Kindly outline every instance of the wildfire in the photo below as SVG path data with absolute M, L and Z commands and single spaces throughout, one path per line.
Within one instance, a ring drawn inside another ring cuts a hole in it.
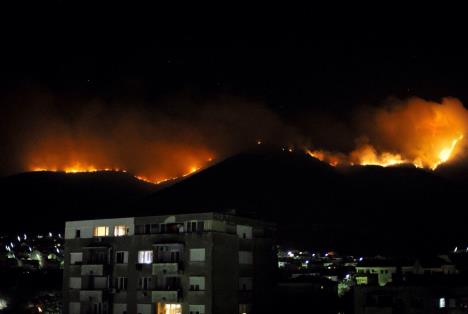
M 62 169 L 54 167 L 50 168 L 38 167 L 34 167 L 30 169 L 31 171 L 38 172 L 44 171 L 61 172 L 73 174 L 81 173 L 98 172 L 122 172 L 126 173 L 128 171 L 124 169 L 114 168 L 102 168 L 102 169 L 91 166 L 83 166 L 78 163 L 75 165 L 70 167 L 66 167 Z M 182 177 L 186 177 L 191 175 L 199 171 L 202 167 L 194 166 L 190 167 L 188 171 L 178 176 L 163 178 L 150 178 L 143 175 L 134 175 L 134 177 L 142 181 L 155 184 L 161 184 L 170 181 L 176 180 Z M 206 161 L 210 163 L 213 159 L 211 158 Z
M 355 150 L 347 157 L 341 154 L 328 152 L 321 150 L 314 151 L 307 149 L 306 152 L 310 156 L 325 162 L 333 166 L 346 165 L 375 165 L 384 167 L 393 166 L 401 164 L 412 164 L 418 168 L 430 168 L 431 170 L 435 170 L 442 164 L 450 160 L 453 156 L 454 151 L 458 144 L 463 138 L 463 134 L 454 139 L 439 151 L 436 158 L 432 164 L 425 163 L 419 158 L 412 160 L 402 158 L 401 154 L 387 152 L 379 153 L 376 152 L 375 148 L 370 145 L 365 145 Z
M 192 175 L 213 162 L 214 158 L 204 151 L 196 151 L 195 153 L 173 156 L 167 152 L 169 160 L 153 164 L 145 163 L 142 169 L 135 168 L 131 169 L 116 166 L 110 167 L 105 165 L 106 162 L 104 158 L 95 158 L 98 162 L 94 163 L 83 161 L 68 161 L 68 156 L 64 156 L 58 152 L 55 154 L 51 153 L 39 155 L 40 157 L 36 157 L 32 159 L 27 169 L 31 171 L 45 171 L 62 172 L 71 174 L 108 171 L 111 172 L 126 172 L 134 174 L 135 178 L 149 183 L 160 184 Z M 71 155 L 85 158 L 93 154 L 73 154 Z M 178 150 L 176 152 L 183 152 Z M 183 166 L 187 164 L 190 166 Z
M 156 184 L 161 184 L 169 181 L 173 181 L 178 179 L 182 177 L 186 177 L 191 175 L 197 172 L 201 169 L 201 167 L 193 166 L 194 167 L 190 167 L 189 171 L 185 173 L 178 177 L 174 177 L 159 179 L 153 181 L 144 176 L 140 175 L 135 175 L 136 178 L 143 181 Z M 211 162 L 214 159 L 210 158 L 206 161 Z
M 412 164 L 416 167 L 435 170 L 442 164 L 452 160 L 462 152 L 461 145 L 468 123 L 468 112 L 457 99 L 447 98 L 440 103 L 429 102 L 419 98 L 412 98 L 393 106 L 368 114 L 362 123 L 365 127 L 365 135 L 355 149 L 348 154 L 330 152 L 325 150 L 306 150 L 307 154 L 322 161 L 326 162 L 333 166 L 344 165 L 377 165 L 385 167 L 402 164 Z
M 107 171 L 129 172 L 141 180 L 158 184 L 188 176 L 207 166 L 216 157 L 227 154 L 222 149 L 215 154 L 212 149 L 207 147 L 206 134 L 195 135 L 184 128 L 143 122 L 140 118 L 128 117 L 115 126 L 108 126 L 101 131 L 100 124 L 88 128 L 88 123 L 81 127 L 65 126 L 56 123 L 36 131 L 21 148 L 21 168 L 36 171 L 60 171 L 68 173 Z M 345 153 L 321 149 L 306 149 L 307 154 L 333 166 L 348 165 L 377 165 L 385 167 L 402 164 L 412 164 L 416 167 L 435 170 L 441 165 L 462 156 L 465 136 L 468 131 L 468 112 L 458 99 L 444 98 L 440 104 L 419 98 L 411 98 L 406 100 L 395 102 L 388 106 L 369 109 L 358 116 L 354 148 Z M 284 152 L 294 153 L 297 146 L 291 144 L 281 147 Z M 262 145 L 267 142 L 265 138 L 254 137 L 255 144 Z M 217 147 L 210 143 L 210 147 Z

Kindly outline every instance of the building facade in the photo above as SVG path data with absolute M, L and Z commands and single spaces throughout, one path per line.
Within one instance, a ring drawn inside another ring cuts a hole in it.
M 75 314 L 102 314 L 106 313 L 131 314 L 162 314 L 261 313 L 266 312 L 270 301 L 276 260 L 273 239 L 274 225 L 257 220 L 233 215 L 211 212 L 205 213 L 77 221 L 67 222 L 65 233 L 64 276 L 64 313 Z

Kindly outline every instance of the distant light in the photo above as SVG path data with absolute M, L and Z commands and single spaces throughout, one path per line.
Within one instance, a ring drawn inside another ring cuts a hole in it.
M 453 252 L 456 253 L 458 251 L 458 247 L 455 247 Z
M 28 235 L 24 234 L 24 240 L 27 240 L 27 236 Z
M 56 247 L 56 252 L 59 253 L 59 249 L 57 248 Z
M 325 257 L 328 257 L 329 254 L 327 253 L 325 253 Z
M 294 254 L 290 251 L 287 253 L 289 257 L 294 257 Z
M 313 252 L 312 257 L 315 257 L 317 255 L 314 253 Z
M 32 248 L 30 247 L 29 246 L 29 251 L 32 252 Z
M 41 307 L 39 305 L 38 308 L 37 308 L 39 313 L 42 313 L 43 311 Z
M 49 237 L 52 237 L 52 232 L 49 232 Z
M 350 274 L 347 274 L 345 277 L 346 279 L 350 279 Z
M 0 310 L 6 309 L 7 307 L 7 301 L 5 299 L 1 299 L 0 297 Z
M 61 233 L 58 233 L 58 237 L 61 238 L 62 236 L 61 236 Z M 208 160 L 211 161 L 211 160 Z M 211 158 L 210 158 L 211 159 Z
M 360 256 L 359 261 L 363 261 L 363 257 L 361 257 Z
M 20 236 L 17 236 L 17 237 L 18 242 L 22 241 L 21 240 Z
M 257 144 L 260 145 L 262 144 L 262 141 L 261 140 L 257 140 Z
M 445 298 L 440 298 L 439 301 L 439 308 L 445 308 L 446 306 Z
M 309 264 L 309 260 L 306 260 L 305 263 L 308 264 Z
M 11 242 L 10 241 L 10 245 L 13 249 L 14 248 L 14 244 Z

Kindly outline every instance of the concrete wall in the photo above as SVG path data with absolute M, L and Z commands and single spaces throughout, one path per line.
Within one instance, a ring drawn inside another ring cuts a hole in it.
M 82 269 L 93 266 L 70 265 L 70 252 L 83 252 L 83 263 L 86 263 L 88 252 L 93 246 L 108 251 L 110 265 L 104 265 L 93 275 L 110 276 L 110 288 L 102 292 L 102 300 L 109 302 L 109 313 L 112 313 L 113 303 L 117 312 L 126 310 L 128 314 L 136 314 L 138 309 L 151 307 L 151 314 L 156 312 L 155 301 L 163 297 L 174 299 L 173 295 L 162 295 L 155 288 L 168 277 L 177 277 L 181 285 L 181 297 L 182 313 L 189 313 L 190 308 L 204 308 L 206 314 L 239 314 L 239 303 L 247 304 L 250 309 L 254 299 L 261 304 L 272 297 L 268 292 L 271 288 L 275 263 L 272 238 L 264 238 L 264 224 L 255 220 L 213 213 L 198 214 L 110 219 L 87 221 L 67 222 L 66 229 L 64 285 L 64 313 L 67 314 L 71 303 L 73 308 L 80 299 L 80 289 L 70 289 L 70 277 L 77 284 L 77 277 L 87 280 L 90 273 L 82 274 Z M 162 234 L 135 234 L 135 226 L 145 224 L 184 222 L 193 220 L 204 221 L 205 232 Z M 182 247 L 181 262 L 176 265 L 166 265 L 166 272 L 161 270 L 164 265 L 155 265 L 158 245 L 173 247 Z M 93 238 L 92 231 L 95 226 L 107 225 L 113 233 L 113 226 L 122 224 L 129 225 L 130 232 L 128 236 Z M 139 250 L 153 250 L 153 264 L 138 265 L 138 254 Z M 190 291 L 190 277 L 204 277 L 206 290 Z M 190 248 L 205 248 L 205 261 L 190 261 Z M 113 290 L 114 282 L 117 277 L 128 277 L 128 289 L 120 291 Z M 128 251 L 128 264 L 116 264 L 116 251 Z M 239 262 L 239 251 L 252 252 L 252 262 L 241 265 Z M 240 291 L 239 278 L 251 278 L 252 291 Z M 141 290 L 138 286 L 140 277 L 152 277 L 151 284 L 148 290 Z M 81 239 L 74 238 L 77 227 L 81 230 Z M 247 234 L 247 239 L 243 239 L 243 234 Z

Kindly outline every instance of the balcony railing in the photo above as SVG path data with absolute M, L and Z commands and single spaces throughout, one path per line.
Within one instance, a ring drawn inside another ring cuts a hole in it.
M 81 290 L 80 293 L 80 302 L 93 302 L 98 303 L 102 302 L 103 298 L 103 291 L 95 290 Z
M 92 276 L 86 276 L 82 278 L 82 290 L 100 290 L 109 289 L 109 281 L 108 277 L 104 277 L 103 275 L 102 277 L 96 276 L 98 277 Z
M 181 290 L 159 290 L 157 289 L 151 292 L 151 302 L 155 303 L 158 302 L 179 302 L 181 299 Z
M 179 274 L 181 273 L 183 269 L 182 264 L 181 262 L 158 262 L 158 261 L 152 264 L 152 274 L 155 275 L 168 274 L 172 275 Z
M 101 276 L 105 275 L 105 272 L 107 268 L 103 265 L 99 265 L 93 264 L 95 265 L 82 265 L 81 268 L 81 275 L 84 276 Z

